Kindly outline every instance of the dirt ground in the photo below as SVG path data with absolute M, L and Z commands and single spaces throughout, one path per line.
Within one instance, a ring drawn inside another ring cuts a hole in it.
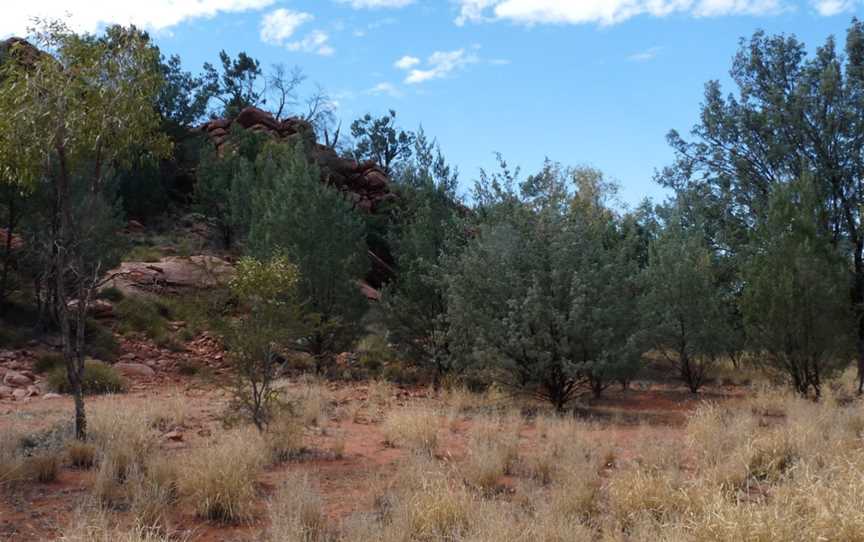
M 467 435 L 474 421 L 470 412 L 443 422 L 448 404 L 425 389 L 393 388 L 384 408 L 370 404 L 369 384 L 327 384 L 326 418 L 319 426 L 306 429 L 305 443 L 309 451 L 297 460 L 267 470 L 259 481 L 262 511 L 268 496 L 291 471 L 307 471 L 320 489 L 327 515 L 338 523 L 356 512 L 372 510 L 377 489 L 391 477 L 406 451 L 387 446 L 380 425 L 386 410 L 418 406 L 443 413 L 437 455 L 440 461 L 459 462 L 465 455 Z M 645 439 L 666 441 L 683 438 L 683 426 L 688 412 L 703 400 L 724 401 L 739 394 L 734 388 L 709 388 L 696 398 L 684 389 L 667 385 L 638 383 L 629 390 L 608 389 L 604 398 L 583 402 L 570 415 L 596 421 L 582 437 L 610 443 L 621 458 L 634 453 Z M 195 377 L 173 375 L 169 378 L 135 381 L 129 393 L 118 396 L 89 398 L 90 409 L 107 402 L 117 409 L 134 409 L 169 401 L 181 401 L 185 412 L 183 427 L 168 428 L 159 445 L 166 453 L 179 455 L 215 441 L 223 430 L 226 394 L 212 383 L 204 383 Z M 95 471 L 78 471 L 64 465 L 56 482 L 42 484 L 29 483 L 0 494 L 0 541 L 57 540 L 88 493 Z M 39 432 L 71 419 L 72 401 L 65 397 L 49 399 L 38 397 L 21 402 L 0 402 L 0 435 L 11 429 Z M 225 526 L 197 519 L 192 510 L 179 507 L 172 522 L 181 538 L 205 542 L 254 540 L 261 524 Z M 537 442 L 531 407 L 524 409 L 520 434 L 520 454 L 530 455 Z M 290 381 L 288 388 L 298 390 L 305 384 Z

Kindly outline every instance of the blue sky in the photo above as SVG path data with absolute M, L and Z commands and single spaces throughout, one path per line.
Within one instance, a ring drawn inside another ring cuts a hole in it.
M 761 28 L 771 33 L 794 33 L 812 48 L 834 33 L 841 42 L 852 15 L 864 16 L 864 0 L 150 0 L 142 2 L 33 0 L 2 8 L 0 35 L 23 34 L 31 15 L 67 16 L 74 27 L 92 32 L 107 23 L 135 23 L 151 30 L 163 52 L 182 56 L 186 68 L 197 72 L 205 61 L 215 61 L 221 48 L 233 55 L 242 50 L 261 60 L 263 66 L 279 63 L 301 66 L 311 82 L 320 83 L 339 102 L 339 113 L 346 123 L 365 112 L 382 113 L 390 107 L 398 111 L 400 125 L 414 129 L 420 124 L 439 141 L 448 159 L 460 168 L 463 187 L 467 188 L 481 167 L 493 167 L 495 151 L 527 173 L 537 170 L 545 157 L 570 165 L 588 164 L 599 168 L 621 184 L 621 198 L 631 205 L 648 195 L 661 200 L 665 193 L 651 181 L 653 172 L 672 161 L 664 136 L 672 127 L 686 133 L 697 119 L 704 82 L 715 78 L 728 83 L 728 70 L 739 39 Z

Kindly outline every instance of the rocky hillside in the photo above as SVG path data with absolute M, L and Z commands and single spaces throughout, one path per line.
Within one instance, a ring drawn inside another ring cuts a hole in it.
M 199 128 L 220 149 L 228 140 L 231 128 L 236 124 L 246 129 L 270 135 L 283 140 L 295 136 L 305 139 L 310 145 L 313 160 L 318 164 L 322 172 L 322 181 L 330 184 L 345 193 L 358 209 L 374 213 L 380 211 L 385 203 L 393 201 L 397 196 L 389 188 L 390 181 L 384 171 L 373 162 L 361 162 L 341 157 L 330 147 L 316 143 L 313 129 L 310 123 L 300 118 L 289 118 L 278 122 L 270 113 L 254 107 L 244 108 L 234 119 L 218 119 L 210 121 Z
M 198 128 L 220 151 L 228 143 L 232 127 L 236 124 L 247 130 L 266 134 L 280 140 L 286 140 L 292 137 L 299 137 L 305 140 L 311 150 L 311 157 L 318 165 L 321 171 L 321 180 L 344 193 L 358 211 L 374 215 L 387 214 L 388 204 L 398 201 L 398 195 L 391 190 L 389 177 L 375 162 L 360 162 L 339 156 L 337 152 L 329 147 L 316 142 L 314 130 L 310 123 L 300 118 L 289 118 L 278 122 L 270 113 L 255 107 L 244 108 L 235 118 L 217 119 L 208 122 Z M 393 263 L 389 248 L 379 243 L 369 247 L 371 270 L 365 281 L 375 288 L 380 287 L 393 273 Z

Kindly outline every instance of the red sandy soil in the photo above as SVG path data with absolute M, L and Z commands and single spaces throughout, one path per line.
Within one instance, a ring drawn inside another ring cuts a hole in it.
M 405 451 L 385 446 L 379 423 L 373 416 L 359 416 L 354 419 L 328 420 L 322 429 L 307 432 L 308 457 L 267 470 L 260 479 L 262 516 L 266 499 L 289 471 L 308 471 L 320 488 L 328 515 L 337 522 L 357 512 L 372 510 L 377 483 L 392 476 Z M 640 441 L 647 436 L 658 439 L 682 439 L 687 412 L 702 400 L 722 400 L 739 394 L 718 387 L 697 398 L 680 388 L 656 385 L 625 391 L 608 389 L 605 398 L 591 401 L 576 410 L 576 415 L 599 420 L 595 429 L 587 430 L 587 435 L 614 444 L 618 456 L 625 457 L 637 451 Z M 0 541 L 54 540 L 60 537 L 78 505 L 86 498 L 94 473 L 63 467 L 57 481 L 49 484 L 30 483 L 0 494 Z M 206 446 L 223 432 L 221 419 L 225 406 L 225 394 L 212 384 L 204 384 L 194 377 L 181 377 L 175 373 L 147 381 L 136 381 L 130 393 L 115 398 L 95 397 L 88 400 L 89 406 L 110 400 L 122 408 L 133 408 L 180 395 L 188 405 L 188 421 L 182 429 L 182 442 L 165 440 L 160 445 L 170 453 L 182 454 L 197 446 Z M 59 421 L 71 419 L 72 402 L 66 397 L 52 399 L 34 398 L 25 402 L 0 402 L 0 433 L 13 426 L 31 431 L 48 428 Z M 262 524 L 233 526 L 209 523 L 196 518 L 192 510 L 180 506 L 173 523 L 179 534 L 196 541 L 254 540 Z M 441 440 L 438 455 L 444 461 L 459 461 L 465 454 L 468 431 L 473 423 L 469 416 L 440 431 Z M 368 387 L 361 384 L 330 384 L 330 395 L 342 409 L 366 399 Z M 389 408 L 399 408 L 407 403 L 443 408 L 444 404 L 422 390 L 397 390 Z M 526 421 L 520 433 L 522 452 L 528 454 L 537 446 L 537 438 L 532 422 Z M 331 451 L 339 441 L 344 441 L 344 453 L 340 459 Z

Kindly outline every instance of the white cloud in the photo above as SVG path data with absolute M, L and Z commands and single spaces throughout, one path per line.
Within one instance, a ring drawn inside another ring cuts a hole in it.
M 394 63 L 395 67 L 402 70 L 407 70 L 417 65 L 421 62 L 419 58 L 407 55 L 402 57 Z
M 368 94 L 375 95 L 385 95 L 389 96 L 393 98 L 398 98 L 402 97 L 403 93 L 393 84 L 389 82 L 381 82 L 376 85 L 367 91 Z
M 683 13 L 698 17 L 730 15 L 767 15 L 777 13 L 787 9 L 786 0 L 457 0 L 460 8 L 456 23 L 460 25 L 470 22 L 480 22 L 501 19 L 523 24 L 555 23 L 560 24 L 591 24 L 612 25 L 640 15 L 661 17 L 676 13 Z M 826 0 L 840 2 L 849 0 Z
M 427 81 L 446 77 L 454 71 L 465 67 L 479 61 L 478 57 L 472 53 L 466 53 L 464 49 L 460 49 L 455 51 L 443 52 L 442 51 L 434 52 L 427 60 L 427 65 L 425 69 L 416 68 L 411 70 L 405 80 L 405 84 L 418 84 Z
M 313 53 L 324 56 L 330 56 L 336 51 L 329 43 L 329 36 L 326 32 L 319 30 L 314 30 L 301 40 L 288 43 L 287 48 L 292 51 L 301 52 Z
M 854 0 L 811 0 L 811 3 L 818 13 L 823 16 L 832 16 L 853 11 L 858 1 Z
M 314 19 L 310 13 L 292 11 L 284 8 L 278 9 L 264 16 L 261 23 L 260 36 L 263 42 L 279 45 L 283 45 L 288 38 L 292 36 L 301 25 Z
M 652 47 L 647 49 L 633 54 L 627 57 L 628 60 L 635 62 L 645 62 L 649 61 L 654 60 L 662 49 L 661 47 Z
M 337 0 L 339 3 L 348 4 L 355 9 L 368 9 L 391 8 L 402 8 L 411 4 L 414 3 L 414 0 Z
M 273 4 L 275 0 L 150 0 L 143 2 L 119 1 L 67 0 L 30 0 L 25 2 L 4 0 L 0 13 L 0 37 L 16 34 L 23 36 L 33 17 L 54 18 L 67 16 L 67 23 L 76 31 L 94 32 L 106 24 L 134 24 L 139 27 L 156 31 L 167 29 L 189 19 L 212 17 L 220 13 L 263 9 Z

